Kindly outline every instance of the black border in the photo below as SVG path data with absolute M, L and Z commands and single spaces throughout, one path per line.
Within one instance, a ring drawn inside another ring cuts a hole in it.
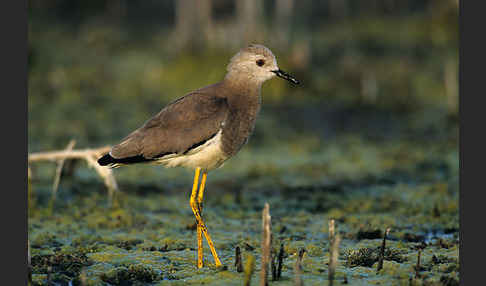
M 27 123 L 28 119 L 27 90 L 27 38 L 28 32 L 27 1 L 2 1 L 0 7 L 0 33 L 2 40 L 0 45 L 2 53 L 1 64 L 2 75 L 1 79 L 2 107 L 1 111 L 2 132 L 1 139 L 2 145 L 3 179 L 7 179 L 2 182 L 2 204 L 0 213 L 3 221 L 2 228 L 2 254 L 4 266 L 0 285 L 27 285 L 27 159 Z
M 484 85 L 485 79 L 484 69 L 486 45 L 484 41 L 484 10 L 480 5 L 481 1 L 467 1 L 467 8 L 464 0 L 459 0 L 460 10 L 459 20 L 460 46 L 459 50 L 460 56 L 459 72 L 460 100 L 459 108 L 460 120 L 460 148 L 459 153 L 460 163 L 460 250 L 459 254 L 460 262 L 460 285 L 484 285 L 484 260 L 483 256 L 484 250 L 483 224 L 485 216 L 485 195 L 484 170 L 486 155 L 484 149 L 486 145 L 485 132 L 484 105 L 478 101 L 484 101 L 485 93 Z

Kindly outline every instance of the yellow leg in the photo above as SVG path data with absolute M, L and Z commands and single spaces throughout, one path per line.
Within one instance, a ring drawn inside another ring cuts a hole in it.
M 203 248 L 202 231 L 200 227 L 200 225 L 196 216 L 197 232 L 197 240 L 198 252 L 197 267 L 202 269 L 203 265 Z M 193 211 L 194 213 L 194 209 L 193 205 L 196 203 L 198 194 L 198 188 L 199 178 L 200 168 L 197 168 L 195 171 L 193 186 L 190 199 L 190 204 Z
M 201 227 L 197 223 L 197 232 L 198 250 L 198 259 L 197 266 L 198 268 L 202 268 L 203 266 L 203 240 Z
M 197 221 L 198 235 L 198 268 L 202 267 L 202 234 L 200 237 L 199 232 L 202 232 L 206 238 L 212 254 L 214 258 L 216 267 L 222 265 L 217 254 L 213 243 L 206 226 L 201 216 L 200 209 L 202 206 L 201 202 L 203 197 L 204 187 L 207 175 L 204 171 L 201 186 L 201 191 L 199 192 L 197 191 L 197 187 L 199 179 L 200 168 L 198 167 L 195 171 L 195 175 L 194 179 L 193 188 L 190 199 L 190 205 L 195 216 Z
M 203 236 L 202 229 L 199 223 L 197 223 L 197 230 L 198 252 L 198 268 L 204 267 L 203 266 L 203 241 L 202 234 Z M 203 172 L 200 185 L 197 194 L 197 207 L 200 215 L 202 218 L 202 210 L 203 208 L 202 203 L 204 190 L 207 176 L 207 172 Z
M 207 172 L 203 172 L 200 186 L 198 192 L 197 197 L 198 209 L 201 216 L 202 216 L 202 211 L 203 207 L 202 204 L 204 192 L 206 180 L 207 178 Z

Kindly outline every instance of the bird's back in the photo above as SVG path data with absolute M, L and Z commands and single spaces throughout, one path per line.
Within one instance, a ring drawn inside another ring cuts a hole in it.
M 98 160 L 101 165 L 116 165 L 147 162 L 162 162 L 166 159 L 179 157 L 190 154 L 194 150 L 203 145 L 208 141 L 216 137 L 229 112 L 226 97 L 218 95 L 219 83 L 198 90 L 176 100 L 169 104 L 142 126 L 128 135 L 118 144 L 113 147 L 111 152 Z

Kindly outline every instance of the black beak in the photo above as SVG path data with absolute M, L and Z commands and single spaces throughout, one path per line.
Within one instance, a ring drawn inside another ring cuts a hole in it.
M 279 77 L 289 81 L 292 83 L 297 85 L 301 83 L 296 79 L 290 75 L 280 69 L 277 70 L 273 70 L 272 72 L 273 72 Z

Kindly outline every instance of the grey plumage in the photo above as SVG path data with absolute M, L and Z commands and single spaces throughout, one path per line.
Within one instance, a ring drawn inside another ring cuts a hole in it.
M 126 164 L 144 162 L 153 162 L 163 164 L 169 167 L 180 166 L 194 168 L 199 167 L 209 170 L 219 167 L 224 161 L 235 155 L 248 140 L 254 128 L 256 119 L 261 105 L 261 86 L 264 81 L 279 74 L 275 58 L 269 49 L 260 45 L 250 45 L 242 50 L 232 58 L 228 67 L 228 72 L 223 81 L 197 90 L 170 103 L 142 126 L 128 135 L 106 155 L 97 161 L 102 165 L 116 166 Z M 259 65 L 257 61 L 263 61 L 264 65 Z
M 144 125 L 130 134 L 111 150 L 110 155 L 116 159 L 141 155 L 145 158 L 152 159 L 167 153 L 183 154 L 193 145 L 208 139 L 217 133 L 221 127 L 221 124 L 227 116 L 228 109 L 226 99 L 211 93 L 217 84 L 196 91 L 176 100 L 168 105 L 152 118 L 147 121 Z
M 190 205 L 197 221 L 198 243 L 198 257 L 197 264 L 198 268 L 203 267 L 202 235 L 206 237 L 217 267 L 222 265 L 201 215 L 203 194 L 208 171 L 219 167 L 228 159 L 235 155 L 248 140 L 254 129 L 256 120 L 261 104 L 261 85 L 267 80 L 276 76 L 286 79 L 293 83 L 299 82 L 278 68 L 275 57 L 269 49 L 260 45 L 250 45 L 237 53 L 231 60 L 227 68 L 227 73 L 223 81 L 195 91 L 169 104 L 156 115 L 113 147 L 111 151 L 99 159 L 98 163 L 103 166 L 108 165 L 114 167 L 125 164 L 148 162 L 158 163 L 168 167 L 180 166 L 195 169 L 193 187 L 190 199 Z M 202 178 L 199 184 L 199 175 L 202 170 Z

